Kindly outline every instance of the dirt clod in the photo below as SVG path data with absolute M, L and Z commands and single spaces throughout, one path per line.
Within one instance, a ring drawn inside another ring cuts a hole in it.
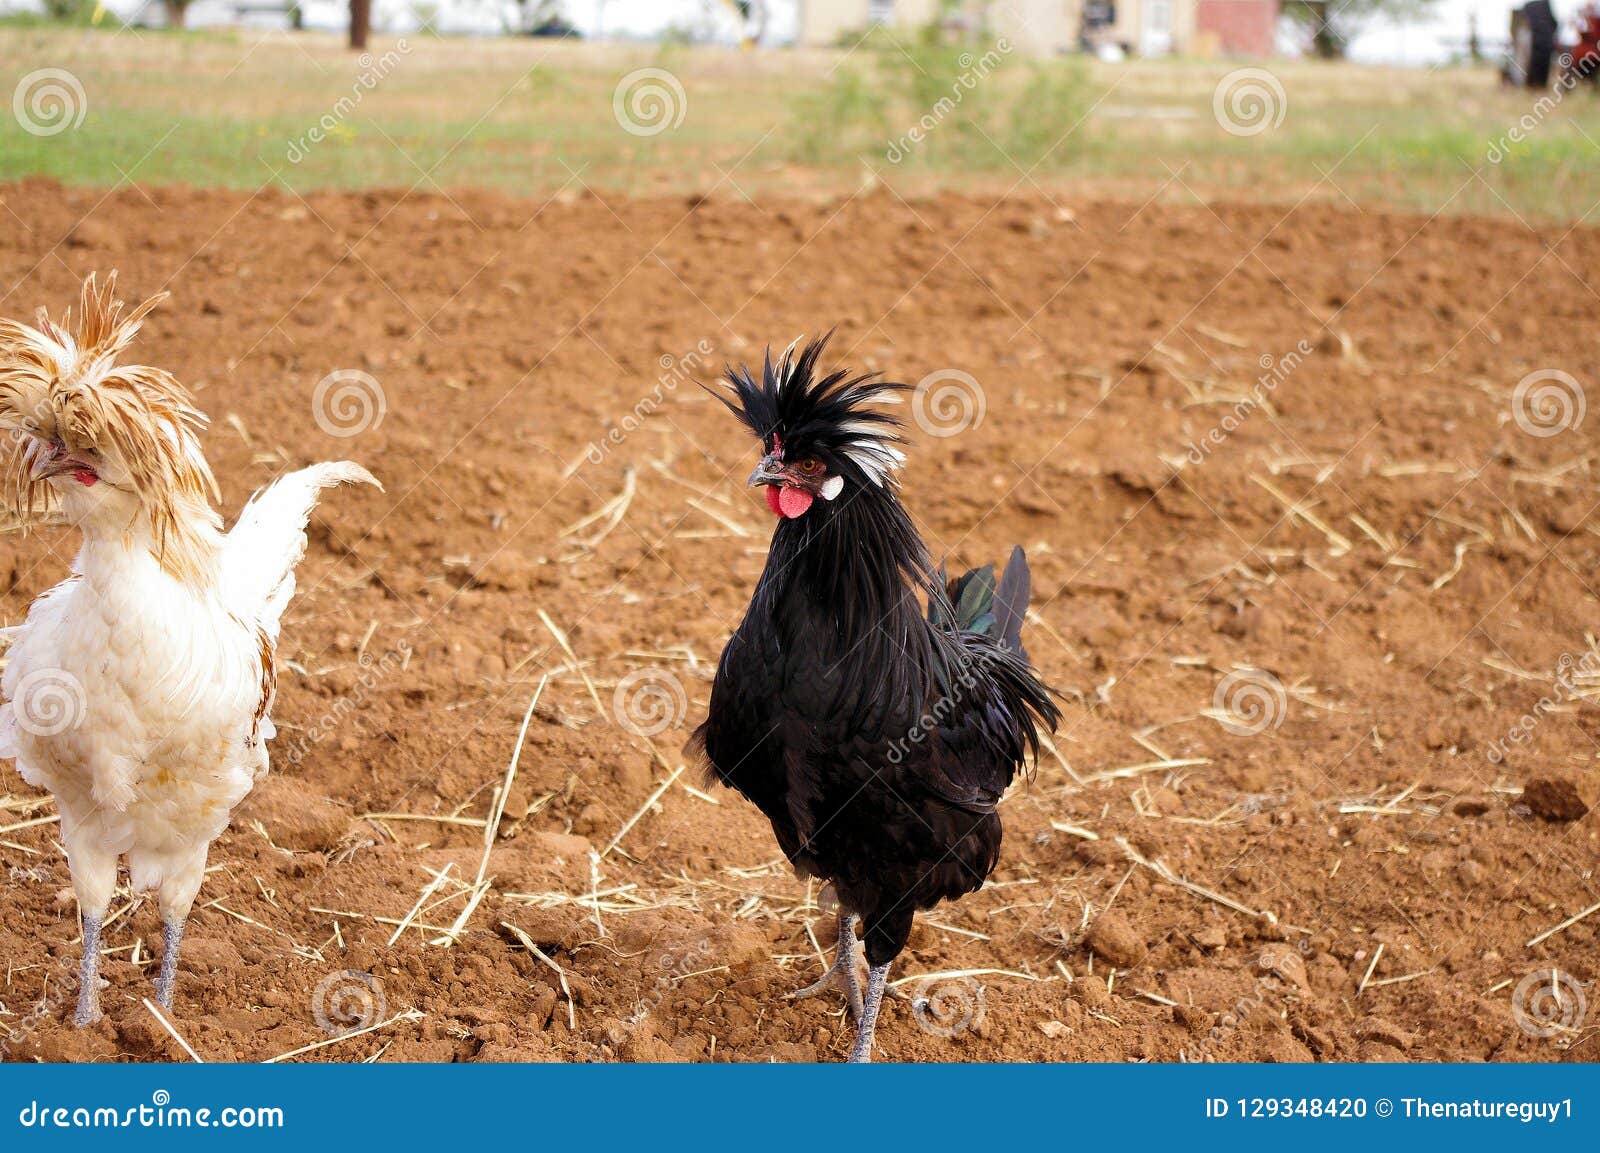
M 1123 914 L 1113 908 L 1097 916 L 1088 933 L 1087 942 L 1095 953 L 1119 968 L 1133 968 L 1144 960 L 1148 951 L 1146 944 Z
M 1553 822 L 1569 822 L 1581 819 L 1589 810 L 1589 805 L 1580 794 L 1575 784 L 1565 779 L 1539 778 L 1528 781 L 1521 798 L 1534 815 Z

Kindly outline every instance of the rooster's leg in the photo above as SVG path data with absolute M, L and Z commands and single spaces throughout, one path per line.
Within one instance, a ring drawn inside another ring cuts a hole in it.
M 863 1015 L 858 1022 L 856 1038 L 849 1059 L 850 1063 L 871 1063 L 876 1023 L 886 988 L 890 962 L 870 968 Z
M 99 826 L 89 821 L 72 821 L 70 833 L 64 833 L 73 887 L 79 908 L 82 932 L 82 954 L 79 978 L 79 996 L 73 1023 L 81 1029 L 100 1019 L 100 994 L 102 981 L 99 974 L 102 930 L 115 888 L 117 876 L 117 856 L 103 845 L 99 838 Z
M 99 968 L 102 916 L 85 914 L 81 917 L 82 933 L 82 955 L 80 969 L 78 1001 L 73 1023 L 79 1028 L 86 1027 L 100 1018 L 99 992 L 100 988 Z
M 163 925 L 163 948 L 162 961 L 155 987 L 157 1002 L 164 1008 L 171 1009 L 178 971 L 181 941 L 189 914 L 204 878 L 208 846 L 201 845 L 192 850 L 184 861 L 164 878 L 160 891 L 160 908 Z
M 158 1005 L 166 1009 L 171 1009 L 175 981 L 177 977 L 180 946 L 186 921 L 180 919 L 166 919 L 163 925 L 163 950 L 161 966 L 155 987 Z
M 838 923 L 838 938 L 834 962 L 818 981 L 790 994 L 792 1000 L 806 999 L 824 992 L 838 983 L 843 985 L 853 1018 L 859 1022 L 864 1008 L 857 969 L 858 941 L 855 930 L 856 914 L 841 910 Z

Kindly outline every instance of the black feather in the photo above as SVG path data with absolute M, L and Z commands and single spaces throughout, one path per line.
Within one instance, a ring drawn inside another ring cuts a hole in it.
M 994 596 L 994 608 L 996 619 L 996 637 L 1007 648 L 1028 659 L 1021 641 L 1021 631 L 1031 596 L 1031 575 L 1023 549 L 1019 546 L 1015 546 L 1005 568 Z

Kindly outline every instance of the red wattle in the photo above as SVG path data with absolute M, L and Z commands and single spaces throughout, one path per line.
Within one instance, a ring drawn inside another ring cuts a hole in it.
M 74 472 L 74 476 L 80 483 L 86 487 L 93 487 L 99 480 L 97 474 L 90 470 L 85 469 Z
M 798 518 L 806 512 L 813 503 L 814 498 L 811 493 L 803 489 L 785 486 L 779 491 L 778 504 L 781 514 L 790 519 Z
M 783 516 L 781 507 L 778 487 L 769 485 L 764 487 L 764 492 L 767 503 L 774 516 Z

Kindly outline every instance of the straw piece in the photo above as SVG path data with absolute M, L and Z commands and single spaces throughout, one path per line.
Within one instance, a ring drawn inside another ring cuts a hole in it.
M 304 1046 L 268 1059 L 262 1064 L 274 1064 L 315 1051 L 367 1034 L 380 1030 L 400 1021 L 420 1020 L 425 1018 L 426 1014 L 415 1009 L 408 1009 L 381 1022 Z
M 1552 928 L 1538 935 L 1526 942 L 1525 948 L 1530 948 L 1576 924 L 1584 919 L 1600 910 L 1600 901 L 1574 915 Z
M 141 1000 L 145 1008 L 154 1016 L 164 1029 L 188 1055 L 194 1063 L 205 1063 L 190 1044 L 186 1041 L 161 1009 L 147 998 Z

